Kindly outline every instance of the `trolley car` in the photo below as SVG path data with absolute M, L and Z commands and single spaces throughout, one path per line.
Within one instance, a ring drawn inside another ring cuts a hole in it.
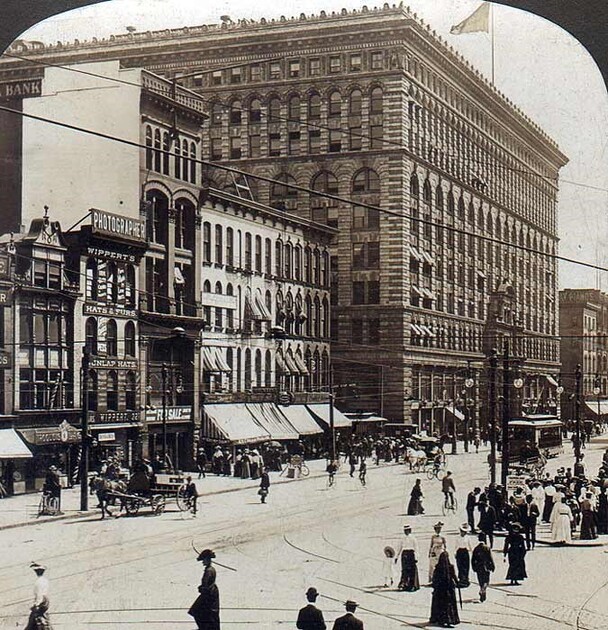
M 508 433 L 510 461 L 530 458 L 530 450 L 548 458 L 554 457 L 563 452 L 562 435 L 562 429 L 563 423 L 554 415 L 535 414 L 523 417 L 513 418 L 508 423 L 509 435 Z

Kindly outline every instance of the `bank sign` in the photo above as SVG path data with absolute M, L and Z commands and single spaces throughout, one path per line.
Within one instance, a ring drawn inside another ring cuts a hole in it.
M 8 83 L 0 83 L 0 99 L 15 98 L 34 97 L 41 96 L 41 79 L 32 79 L 30 80 L 26 80 Z
M 99 234 L 107 236 L 112 236 L 134 241 L 143 242 L 146 240 L 146 236 L 145 221 L 122 216 L 95 209 L 90 209 L 91 215 L 92 229 L 93 233 Z

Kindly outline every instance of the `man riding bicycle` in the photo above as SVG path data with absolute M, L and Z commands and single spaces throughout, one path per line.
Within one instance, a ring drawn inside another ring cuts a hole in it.
M 456 491 L 454 482 L 451 471 L 447 471 L 446 476 L 441 480 L 442 486 L 442 491 L 444 495 L 444 505 L 447 507 L 455 508 L 454 497 Z

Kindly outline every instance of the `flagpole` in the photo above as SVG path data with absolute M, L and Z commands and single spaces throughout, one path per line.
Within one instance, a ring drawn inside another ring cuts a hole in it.
M 494 27 L 494 7 L 492 3 L 490 4 L 491 24 L 490 28 L 491 32 L 491 72 L 492 84 L 495 85 L 495 50 Z

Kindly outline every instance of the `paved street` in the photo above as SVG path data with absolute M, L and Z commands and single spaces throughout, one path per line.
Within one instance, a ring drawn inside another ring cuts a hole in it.
M 348 598 L 357 600 L 367 628 L 422 627 L 428 622 L 431 590 L 425 587 L 413 595 L 382 588 L 382 548 L 398 542 L 404 518 L 405 505 L 415 477 L 402 466 L 370 467 L 365 489 L 342 468 L 336 486 L 328 490 L 324 476 L 271 487 L 268 505 L 260 505 L 255 488 L 203 497 L 197 519 L 171 511 L 160 517 L 123 518 L 103 521 L 85 518 L 7 530 L 1 533 L 5 553 L 0 575 L 1 628 L 23 627 L 31 595 L 34 574 L 27 568 L 32 559 L 49 566 L 52 621 L 55 628 L 142 628 L 195 627 L 186 612 L 194 598 L 202 570 L 191 545 L 214 548 L 218 561 L 237 570 L 218 568 L 223 626 L 237 628 L 253 624 L 257 628 L 295 627 L 296 610 L 303 605 L 305 588 L 313 584 L 323 594 L 318 603 L 330 621 L 342 613 L 341 602 Z M 571 627 L 594 630 L 608 626 L 607 573 L 602 539 L 596 546 L 556 548 L 541 544 L 527 556 L 529 579 L 519 588 L 505 586 L 506 565 L 496 553 L 497 569 L 488 602 L 479 605 L 475 584 L 463 591 L 462 628 L 554 629 Z M 423 584 L 427 578 L 426 551 L 433 523 L 440 517 L 439 483 L 423 480 L 426 515 L 409 519 L 421 546 L 420 577 Z M 485 453 L 449 457 L 462 506 L 468 488 L 488 480 Z M 594 471 L 605 443 L 599 439 L 587 453 L 588 464 Z M 463 512 L 445 519 L 447 537 L 454 541 Z M 572 457 L 568 446 L 564 457 L 551 462 L 551 470 Z M 539 536 L 548 537 L 544 525 Z M 584 576 L 572 582 L 569 575 Z

